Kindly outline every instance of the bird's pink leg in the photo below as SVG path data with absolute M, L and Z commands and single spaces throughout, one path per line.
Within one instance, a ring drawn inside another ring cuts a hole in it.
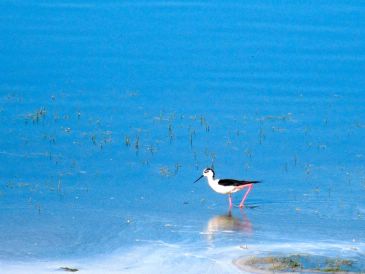
M 233 204 L 232 203 L 232 197 L 230 193 L 229 196 L 229 208 L 231 209 Z
M 253 186 L 252 184 L 248 184 L 250 185 L 246 185 L 245 187 L 249 187 L 248 188 L 244 196 L 243 197 L 243 198 L 239 206 L 241 209 L 244 205 L 244 203 L 250 191 L 252 190 Z

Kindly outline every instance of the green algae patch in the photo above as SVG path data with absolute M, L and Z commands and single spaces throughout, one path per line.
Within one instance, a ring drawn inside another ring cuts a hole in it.
M 358 261 L 359 260 L 335 257 L 335 258 L 323 256 L 306 254 L 293 254 L 295 255 L 279 256 L 260 256 L 242 257 L 235 260 L 233 262 L 238 268 L 244 271 L 254 273 L 338 273 L 336 274 L 345 273 L 365 273 L 365 266 Z

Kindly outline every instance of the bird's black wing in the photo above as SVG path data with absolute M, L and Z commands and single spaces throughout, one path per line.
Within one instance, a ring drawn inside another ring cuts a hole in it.
M 218 181 L 218 184 L 224 186 L 240 186 L 244 185 L 251 184 L 259 183 L 259 181 L 248 181 L 242 180 L 226 179 L 222 179 Z

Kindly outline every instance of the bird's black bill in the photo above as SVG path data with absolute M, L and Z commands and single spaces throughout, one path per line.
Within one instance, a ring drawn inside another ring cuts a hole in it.
M 201 175 L 198 179 L 193 182 L 194 183 L 195 183 L 200 180 L 200 179 L 204 177 L 204 175 Z

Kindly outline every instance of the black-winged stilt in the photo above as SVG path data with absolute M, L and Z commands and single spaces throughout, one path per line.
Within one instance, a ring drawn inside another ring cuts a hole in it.
M 208 181 L 209 186 L 216 192 L 222 194 L 228 194 L 229 196 L 229 207 L 232 208 L 232 196 L 231 194 L 239 191 L 247 187 L 248 188 L 242 199 L 241 203 L 239 205 L 240 208 L 242 208 L 247 197 L 249 193 L 252 189 L 253 188 L 253 184 L 258 183 L 260 182 L 258 181 L 235 180 L 233 179 L 216 179 L 214 170 L 210 168 L 207 168 L 203 170 L 203 174 L 195 181 L 193 182 L 195 183 L 201 179 L 201 178 L 206 177 Z

